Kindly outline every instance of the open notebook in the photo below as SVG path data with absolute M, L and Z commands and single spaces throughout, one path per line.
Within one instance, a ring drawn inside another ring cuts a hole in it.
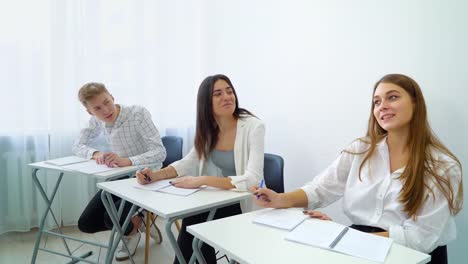
M 267 209 L 261 212 L 260 212 L 258 216 L 253 220 L 254 223 L 261 224 L 281 229 L 290 230 L 294 229 L 298 225 L 308 218 L 308 215 L 303 214 L 302 210 L 296 209 Z
M 392 244 L 392 240 L 388 238 L 362 232 L 355 230 L 343 225 L 330 221 L 314 219 L 309 219 L 305 221 L 291 232 L 286 235 L 285 239 L 287 240 L 331 250 L 354 256 L 359 257 L 378 262 L 384 262 Z

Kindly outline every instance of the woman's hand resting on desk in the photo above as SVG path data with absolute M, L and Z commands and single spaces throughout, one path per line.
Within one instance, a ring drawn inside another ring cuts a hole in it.
M 176 187 L 192 189 L 202 187 L 200 186 L 205 185 L 203 176 L 193 177 L 195 176 L 186 176 L 182 177 L 174 178 L 171 182 L 172 185 Z
M 304 210 L 303 213 L 310 216 L 312 218 L 316 218 L 322 220 L 332 220 L 329 216 L 324 213 L 320 212 L 321 211 L 309 210 Z
M 283 201 L 281 197 L 281 194 L 279 194 L 274 191 L 267 188 L 260 188 L 257 186 L 255 186 L 250 188 L 250 190 L 253 194 L 254 195 L 253 199 L 254 203 L 258 205 L 258 206 L 270 208 L 285 208 L 286 206 Z

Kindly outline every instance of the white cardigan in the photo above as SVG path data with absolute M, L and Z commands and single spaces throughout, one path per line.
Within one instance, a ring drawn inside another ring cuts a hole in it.
M 258 118 L 250 116 L 245 116 L 238 119 L 237 126 L 236 137 L 234 147 L 234 154 L 236 175 L 230 176 L 232 184 L 236 187 L 232 191 L 248 191 L 248 187 L 258 185 L 263 178 L 264 156 L 264 146 L 265 126 Z M 199 176 L 203 175 L 210 176 L 217 176 L 222 175 L 221 170 L 212 163 L 211 159 L 199 159 L 195 148 L 192 148 L 190 152 L 182 159 L 171 164 L 171 165 L 177 172 L 178 176 Z M 252 203 L 250 202 L 241 204 L 244 212 L 252 210 Z

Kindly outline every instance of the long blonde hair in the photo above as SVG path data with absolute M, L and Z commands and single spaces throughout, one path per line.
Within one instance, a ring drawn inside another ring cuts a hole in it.
M 427 119 L 427 112 L 424 97 L 418 84 L 411 78 L 407 76 L 399 74 L 390 74 L 381 78 L 374 86 L 374 94 L 377 87 L 380 83 L 389 83 L 397 85 L 405 90 L 412 98 L 414 105 L 414 110 L 412 118 L 410 122 L 410 127 L 407 145 L 409 150 L 409 157 L 404 171 L 400 176 L 403 186 L 399 195 L 399 199 L 404 205 L 404 210 L 410 217 L 415 218 L 425 199 L 425 189 L 430 191 L 434 196 L 433 190 L 428 185 L 429 179 L 434 180 L 436 187 L 440 189 L 447 200 L 451 214 L 455 215 L 462 209 L 463 199 L 463 192 L 462 175 L 460 175 L 460 182 L 456 183 L 451 182 L 449 178 L 438 175 L 437 171 L 441 169 L 447 171 L 447 161 L 439 160 L 433 156 L 433 151 L 435 150 L 445 154 L 456 162 L 460 167 L 461 173 L 461 163 L 457 158 L 436 136 L 430 126 Z M 360 139 L 367 142 L 370 146 L 368 150 L 364 152 L 365 156 L 359 168 L 359 177 L 361 177 L 361 171 L 365 164 L 375 151 L 377 143 L 381 141 L 388 133 L 377 122 L 374 116 L 374 105 L 372 101 L 367 133 L 365 139 Z M 454 183 L 459 185 L 457 194 L 454 193 Z

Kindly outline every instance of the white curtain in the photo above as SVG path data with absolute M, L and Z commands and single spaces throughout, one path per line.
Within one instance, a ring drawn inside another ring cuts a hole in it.
M 77 91 L 82 84 L 92 81 L 103 82 L 114 96 L 117 103 L 128 105 L 139 104 L 148 108 L 161 135 L 178 135 L 184 138 L 184 153 L 192 146 L 194 130 L 196 92 L 203 75 L 200 61 L 203 33 L 200 24 L 202 20 L 202 2 L 170 1 L 51 1 L 12 1 L 0 8 L 0 81 L 1 85 L 0 126 L 0 234 L 10 231 L 25 231 L 37 225 L 45 205 L 32 183 L 29 163 L 71 154 L 71 145 L 82 127 L 86 125 L 89 116 L 77 100 Z M 65 225 L 75 224 L 83 208 L 96 191 L 96 180 L 65 175 L 53 206 L 59 221 Z M 46 176 L 42 173 L 39 177 L 49 194 L 58 175 L 51 173 Z M 50 218 L 47 226 L 54 227 Z

